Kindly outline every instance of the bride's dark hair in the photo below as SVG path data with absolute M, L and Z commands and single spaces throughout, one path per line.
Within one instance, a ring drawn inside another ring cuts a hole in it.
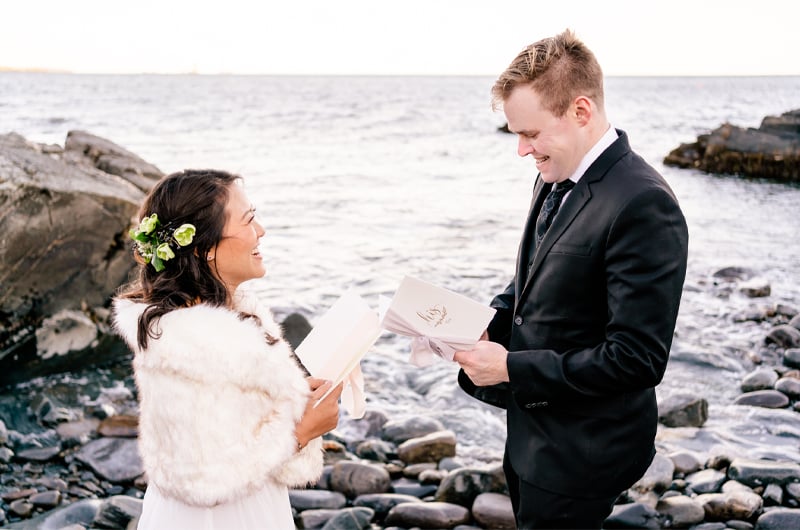
M 138 278 L 126 287 L 120 297 L 149 304 L 139 319 L 137 338 L 138 346 L 145 350 L 149 338 L 157 338 L 161 334 L 152 326 L 158 318 L 173 310 L 201 303 L 206 303 L 215 306 L 224 306 L 230 302 L 228 290 L 211 268 L 215 262 L 208 260 L 209 251 L 222 239 L 226 218 L 225 206 L 228 200 L 230 188 L 240 177 L 223 171 L 215 170 L 184 170 L 166 176 L 151 189 L 139 211 L 137 221 L 154 213 L 163 224 L 176 227 L 188 222 L 197 228 L 192 243 L 187 246 L 174 249 L 175 257 L 164 262 L 164 269 L 158 273 L 151 264 L 144 263 L 134 248 L 134 253 L 139 263 Z

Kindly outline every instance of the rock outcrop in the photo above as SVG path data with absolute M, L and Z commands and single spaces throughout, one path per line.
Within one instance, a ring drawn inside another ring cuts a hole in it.
M 726 123 L 707 134 L 700 135 L 695 142 L 682 144 L 667 155 L 664 160 L 664 165 L 698 169 L 709 173 L 732 174 L 755 178 L 766 178 L 784 181 L 800 181 L 800 108 L 777 116 L 766 116 L 758 129 L 740 127 Z
M 109 141 L 84 132 L 73 131 L 68 134 L 65 147 L 32 143 L 16 133 L 0 135 L 0 292 L 0 386 L 125 354 L 128 349 L 108 332 L 107 307 L 111 294 L 127 279 L 133 265 L 125 235 L 146 192 L 163 174 L 156 167 Z

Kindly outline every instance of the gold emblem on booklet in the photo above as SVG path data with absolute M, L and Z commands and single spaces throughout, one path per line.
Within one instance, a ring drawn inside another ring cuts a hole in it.
M 449 323 L 451 319 L 448 317 L 447 308 L 443 305 L 439 305 L 437 304 L 427 310 L 424 313 L 417 311 L 417 315 L 434 327 Z

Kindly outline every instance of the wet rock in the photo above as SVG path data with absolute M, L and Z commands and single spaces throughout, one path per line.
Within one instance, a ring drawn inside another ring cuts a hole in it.
M 756 406 L 768 408 L 786 408 L 790 403 L 789 398 L 784 394 L 776 390 L 760 390 L 740 395 L 734 400 L 734 404 Z
M 774 369 L 766 367 L 755 369 L 744 377 L 741 383 L 741 390 L 744 392 L 750 392 L 760 390 L 774 389 L 773 388 L 778 379 L 778 374 Z
M 300 511 L 312 509 L 332 509 L 337 510 L 343 507 L 347 504 L 347 500 L 343 494 L 335 491 L 317 490 L 289 490 L 290 503 L 292 507 Z
M 16 490 L 3 492 L 0 497 L 4 502 L 9 503 L 15 500 L 22 499 L 29 497 L 39 491 L 34 488 L 25 488 Z
M 431 469 L 429 470 L 425 470 L 420 473 L 417 478 L 420 484 L 427 485 L 438 485 L 448 476 L 449 472 L 445 470 Z
M 694 499 L 701 504 L 705 512 L 706 520 L 713 521 L 726 521 L 732 519 L 749 520 L 761 510 L 763 505 L 763 498 L 751 490 L 747 489 L 743 489 L 721 493 L 701 494 Z
M 27 500 L 36 507 L 47 509 L 52 509 L 60 504 L 62 497 L 61 492 L 54 490 L 46 491 L 32 495 Z
M 703 463 L 698 456 L 693 453 L 686 451 L 676 451 L 667 455 L 672 461 L 674 465 L 674 474 L 686 475 L 701 470 L 703 467 Z
M 741 483 L 751 487 L 763 486 L 767 484 L 774 483 L 782 485 L 791 482 L 800 482 L 800 465 L 792 462 L 779 462 L 763 460 L 734 459 L 731 464 L 728 470 L 728 477 Z
M 134 438 L 138 436 L 138 417 L 129 415 L 116 415 L 103 420 L 98 427 L 98 433 L 103 436 L 108 437 L 123 437 Z
M 489 492 L 498 493 L 508 493 L 505 477 L 501 466 L 490 469 L 462 468 L 450 472 L 440 484 L 436 492 L 435 499 L 437 501 L 458 504 L 464 506 L 471 506 L 478 495 Z
M 687 394 L 677 394 L 670 397 L 658 404 L 659 418 L 659 422 L 669 427 L 700 427 L 705 423 L 708 418 L 708 402 L 703 398 Z
M 129 255 L 125 235 L 145 193 L 124 179 L 80 162 L 82 154 L 71 157 L 45 154 L 40 147 L 13 133 L 0 136 L 0 179 L 5 183 L 0 193 L 0 202 L 11 215 L 0 216 L 0 230 L 5 242 L 0 248 L 0 260 L 6 269 L 3 284 L 4 294 L 0 306 L 0 385 L 14 384 L 37 376 L 129 356 L 128 350 L 111 331 L 105 319 L 96 317 L 116 288 L 125 281 L 134 264 Z M 94 328 L 95 339 L 88 339 L 87 317 Z M 58 331 L 65 331 L 63 342 L 56 336 Z M 70 349 L 73 339 L 79 349 Z
M 733 282 L 743 280 L 748 280 L 754 277 L 756 273 L 753 269 L 742 267 L 731 266 L 720 269 L 714 272 L 712 276 L 717 279 L 724 281 Z
M 603 528 L 610 529 L 645 529 L 656 530 L 661 528 L 661 524 L 662 516 L 653 508 L 645 504 L 637 502 L 633 503 L 614 505 L 612 512 L 603 524 Z
M 773 343 L 782 348 L 796 348 L 800 346 L 800 330 L 788 324 L 773 327 L 765 338 L 765 343 L 768 344 Z
M 762 278 L 752 278 L 739 284 L 738 288 L 741 293 L 750 298 L 766 297 L 771 294 L 771 287 L 768 281 Z
M 327 521 L 322 528 L 322 530 L 362 530 L 370 528 L 370 523 L 374 515 L 374 511 L 366 507 L 356 507 L 341 510 Z
M 406 503 L 397 505 L 389 511 L 385 521 L 387 525 L 394 525 L 406 528 L 414 527 L 443 529 L 456 527 L 456 525 L 469 523 L 470 513 L 468 509 L 458 505 L 440 502 L 426 502 L 424 503 Z
M 88 443 L 95 435 L 101 421 L 95 418 L 88 418 L 82 420 L 70 422 L 62 423 L 56 427 L 56 431 L 59 437 L 66 446 L 71 447 L 77 445 L 82 445 Z
M 121 495 L 117 495 L 111 497 L 104 501 L 94 521 L 94 525 L 102 528 L 125 529 L 131 520 L 139 518 L 142 511 L 143 501 L 129 496 Z
M 45 462 L 53 459 L 59 455 L 61 451 L 61 446 L 53 446 L 49 447 L 32 448 L 21 450 L 16 453 L 18 459 L 39 462 Z
M 800 181 L 800 135 L 785 129 L 777 129 L 772 123 L 793 121 L 798 111 L 789 111 L 778 117 L 769 116 L 764 119 L 759 129 L 740 127 L 726 123 L 707 134 L 699 135 L 695 142 L 683 144 L 669 153 L 663 161 L 665 165 L 696 169 L 707 172 L 739 175 L 747 177 L 770 178 L 787 181 Z
M 413 438 L 418 438 L 435 432 L 439 432 L 445 430 L 444 425 L 438 420 L 434 418 L 416 416 L 402 420 L 388 421 L 383 425 L 382 434 L 382 438 L 393 442 L 399 444 Z
M 24 518 L 28 518 L 32 513 L 34 506 L 25 499 L 18 499 L 9 503 L 9 512 L 19 517 Z
M 483 528 L 500 529 L 516 529 L 516 524 L 513 509 L 510 497 L 506 495 L 495 493 L 483 493 L 478 495 L 473 503 L 471 512 L 474 518 Z
M 437 470 L 437 464 L 433 463 L 420 463 L 418 464 L 413 464 L 406 466 L 403 470 L 403 476 L 414 479 L 418 479 L 419 475 L 424 471 L 429 470 Z
M 687 486 L 694 492 L 700 494 L 718 492 L 723 484 L 727 479 L 726 474 L 720 471 L 712 469 L 705 469 L 691 474 L 686 477 Z
M 400 444 L 398 448 L 398 455 L 401 460 L 408 464 L 428 462 L 437 462 L 442 458 L 456 455 L 456 438 L 454 432 L 447 430 L 443 431 L 435 432 L 424 436 L 410 439 Z
M 420 503 L 424 502 L 415 496 L 393 493 L 385 493 L 383 494 L 368 494 L 360 495 L 354 499 L 353 506 L 359 507 L 361 506 L 369 508 L 374 511 L 374 518 L 378 521 L 384 520 L 389 511 L 396 505 L 404 503 Z
M 297 528 L 304 529 L 311 529 L 320 528 L 330 519 L 334 516 L 339 513 L 339 509 L 309 509 L 303 511 L 295 517 L 295 521 Z
M 655 508 L 661 515 L 665 516 L 671 522 L 670 526 L 674 528 L 685 528 L 702 522 L 705 517 L 705 512 L 703 506 L 694 499 L 683 495 L 679 495 L 660 499 Z
M 334 464 L 337 462 L 350 459 L 346 447 L 341 443 L 334 440 L 329 440 L 323 440 L 324 458 L 325 465 Z
M 393 444 L 384 440 L 378 439 L 368 439 L 357 445 L 355 453 L 359 458 L 386 463 L 393 459 L 397 458 L 397 447 Z
M 5 464 L 9 463 L 14 456 L 14 452 L 10 448 L 4 447 L 0 447 L 0 464 Z
M 790 348 L 785 350 L 783 357 L 783 364 L 789 367 L 796 368 L 800 368 L 800 348 Z
M 756 523 L 755 530 L 784 530 L 800 528 L 800 509 L 778 508 L 766 512 L 759 517 Z
M 786 395 L 790 400 L 796 400 L 800 399 L 800 379 L 789 377 L 783 377 L 776 382 L 774 389 Z
M 71 525 L 78 524 L 85 528 L 90 528 L 103 502 L 98 499 L 87 499 L 75 502 L 71 504 L 46 513 L 21 523 L 17 523 L 7 526 L 8 529 L 20 529 L 31 530 L 33 527 L 41 530 L 61 530 L 67 528 Z
M 297 348 L 311 331 L 312 327 L 308 319 L 299 313 L 294 312 L 288 315 L 282 322 L 283 338 L 289 343 L 293 351 Z
M 101 438 L 90 442 L 84 446 L 75 454 L 75 458 L 88 466 L 101 477 L 112 482 L 121 482 L 133 480 L 144 472 L 143 465 L 139 454 L 136 440 L 127 438 Z
M 652 491 L 660 492 L 666 490 L 672 483 L 674 471 L 674 465 L 671 459 L 659 453 L 657 453 L 645 473 L 630 489 L 640 493 Z
M 349 498 L 354 498 L 362 494 L 377 493 L 388 493 L 391 489 L 391 479 L 388 472 L 382 467 L 374 464 L 367 463 L 342 461 L 335 464 L 331 473 L 330 483 L 333 490 L 340 492 Z
M 391 487 L 393 492 L 400 494 L 413 496 L 422 499 L 437 492 L 438 486 L 433 484 L 427 485 L 422 485 L 419 481 L 405 478 L 402 478 L 397 480 L 392 481 Z

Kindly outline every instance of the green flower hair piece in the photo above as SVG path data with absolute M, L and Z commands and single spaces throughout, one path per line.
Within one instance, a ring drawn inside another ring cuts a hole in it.
M 136 250 L 146 263 L 151 264 L 158 273 L 165 269 L 164 262 L 174 258 L 176 250 L 181 247 L 186 247 L 192 243 L 196 230 L 194 225 L 187 223 L 181 225 L 175 229 L 171 229 L 170 224 L 163 225 L 156 214 L 154 213 L 141 220 L 137 228 L 129 230 L 129 234 L 136 244 Z

